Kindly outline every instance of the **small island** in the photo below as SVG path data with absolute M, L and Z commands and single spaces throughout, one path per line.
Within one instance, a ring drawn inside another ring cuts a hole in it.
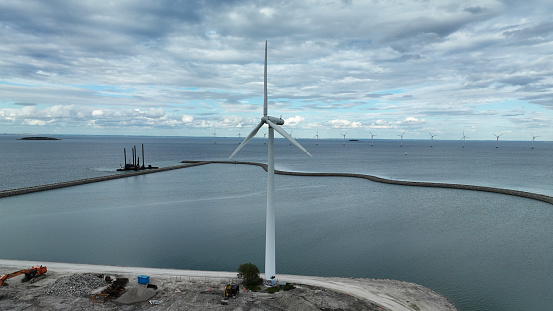
M 20 140 L 61 140 L 61 139 L 49 137 L 24 137 L 22 138 L 18 139 Z

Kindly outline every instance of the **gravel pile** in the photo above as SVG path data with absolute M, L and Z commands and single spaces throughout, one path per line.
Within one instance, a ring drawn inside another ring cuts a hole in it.
M 101 275 L 89 273 L 85 274 L 77 274 L 69 276 L 62 277 L 58 279 L 50 286 L 44 291 L 49 295 L 62 296 L 83 297 L 87 297 L 91 295 L 93 290 L 98 288 L 108 286 Z

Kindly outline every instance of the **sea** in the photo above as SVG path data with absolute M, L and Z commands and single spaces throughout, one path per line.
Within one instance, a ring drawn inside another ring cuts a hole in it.
M 276 243 L 276 272 L 283 274 L 389 279 L 413 282 L 427 287 L 448 298 L 460 311 L 550 310 L 553 303 L 553 205 L 520 197 L 476 191 L 393 185 L 346 177 L 316 177 L 275 175 Z M 266 187 L 266 173 L 261 167 L 236 164 L 209 164 L 199 166 L 5 198 L 0 198 L 0 258 L 5 259 L 94 264 L 223 271 L 236 271 L 241 263 L 251 262 L 264 271 Z M 309 157 L 284 139 L 275 139 L 275 169 L 291 171 L 363 173 L 391 179 L 466 184 L 514 189 L 553 196 L 553 142 L 412 140 L 387 140 L 297 139 L 314 157 Z M 240 142 L 238 138 L 208 137 L 162 137 L 57 135 L 58 141 L 20 141 L 21 135 L 0 135 L 0 190 L 10 189 L 120 173 L 115 170 L 124 164 L 123 148 L 129 153 L 135 145 L 141 158 L 144 145 L 144 164 L 162 167 L 177 165 L 184 160 L 226 160 Z M 253 138 L 232 160 L 267 163 L 267 142 L 262 138 Z

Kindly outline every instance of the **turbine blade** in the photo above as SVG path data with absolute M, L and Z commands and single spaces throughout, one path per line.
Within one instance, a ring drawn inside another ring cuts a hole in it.
M 266 40 L 265 52 L 265 56 L 264 75 L 264 116 L 267 116 L 268 114 L 268 108 L 267 89 L 267 42 Z
M 292 143 L 302 151 L 311 157 L 313 157 L 310 153 L 285 131 L 279 126 L 275 124 L 269 120 L 267 120 L 268 125 L 272 127 L 274 129 L 281 135 L 286 138 L 286 139 Z
M 263 126 L 264 122 L 262 120 L 256 127 L 237 148 L 231 155 L 229 158 L 230 159 L 240 150 L 244 147 L 246 143 L 254 137 L 262 126 Z

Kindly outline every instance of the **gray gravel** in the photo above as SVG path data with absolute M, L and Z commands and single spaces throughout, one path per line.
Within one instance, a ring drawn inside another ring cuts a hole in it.
M 107 286 L 109 284 L 104 279 L 102 275 L 89 273 L 77 274 L 61 277 L 55 281 L 52 285 L 46 288 L 45 293 L 49 295 L 61 296 L 82 297 L 90 298 L 92 292 L 98 288 Z

